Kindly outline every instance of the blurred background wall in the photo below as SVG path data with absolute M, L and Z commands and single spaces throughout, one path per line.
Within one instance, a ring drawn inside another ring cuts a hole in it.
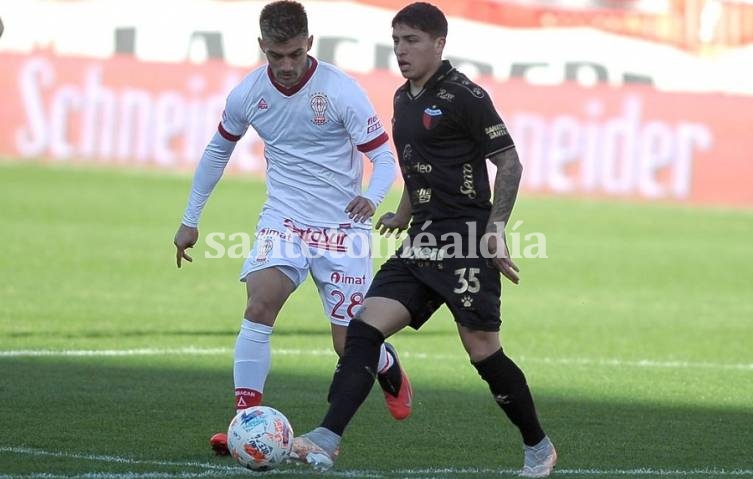
M 490 92 L 515 139 L 525 166 L 523 188 L 531 194 L 607 197 L 753 208 L 753 83 L 753 2 L 736 0 L 434 0 L 449 15 L 450 29 L 445 56 Z M 250 0 L 0 0 L 0 15 L 6 28 L 0 40 L 0 157 L 13 161 L 71 162 L 164 170 L 192 170 L 219 120 L 227 93 L 249 70 L 263 61 L 257 44 L 259 12 L 266 2 Z M 305 1 L 315 42 L 311 54 L 351 72 L 367 90 L 384 122 L 390 119 L 392 93 L 402 82 L 392 55 L 390 20 L 396 11 L 409 2 L 392 0 Z M 265 169 L 261 140 L 250 130 L 234 153 L 229 171 L 262 175 Z

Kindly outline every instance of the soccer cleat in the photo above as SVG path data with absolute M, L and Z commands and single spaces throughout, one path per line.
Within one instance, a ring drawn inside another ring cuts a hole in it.
M 327 471 L 332 468 L 339 452 L 339 448 L 331 457 L 326 451 L 304 435 L 293 439 L 292 448 L 289 457 L 290 460 L 307 464 L 313 467 L 315 471 L 322 472 Z
M 520 473 L 520 477 L 535 478 L 539 478 L 548 477 L 554 470 L 557 460 L 557 453 L 555 448 L 548 436 L 545 436 L 543 440 L 538 444 L 534 446 L 524 446 L 524 465 Z
M 391 354 L 394 359 L 395 363 L 390 369 L 397 368 L 401 377 L 400 382 L 399 389 L 390 381 L 387 374 L 378 374 L 378 381 L 383 391 L 386 403 L 389 410 L 394 419 L 399 420 L 403 420 L 409 417 L 412 411 L 412 403 L 413 393 L 411 384 L 407 375 L 401 366 L 395 349 L 389 342 L 384 344 L 387 351 Z
M 209 442 L 211 447 L 216 455 L 221 456 L 225 456 L 229 455 L 227 437 L 227 433 L 216 433 L 211 437 Z

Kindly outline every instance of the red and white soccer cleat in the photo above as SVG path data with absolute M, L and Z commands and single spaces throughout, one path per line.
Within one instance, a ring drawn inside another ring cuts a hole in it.
M 221 456 L 225 456 L 229 455 L 227 436 L 227 433 L 216 433 L 210 438 L 209 442 L 211 447 L 216 455 Z
M 390 344 L 385 342 L 385 347 L 395 360 L 395 366 L 399 369 L 401 377 L 401 383 L 396 395 L 393 388 L 385 382 L 386 378 L 382 375 L 379 376 L 379 383 L 382 388 L 387 406 L 394 419 L 399 420 L 403 420 L 409 417 L 412 412 L 412 403 L 413 393 L 411 384 L 407 375 L 400 365 L 397 353 L 394 347 Z

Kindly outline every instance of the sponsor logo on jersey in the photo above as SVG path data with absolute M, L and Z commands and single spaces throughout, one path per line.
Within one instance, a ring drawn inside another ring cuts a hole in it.
M 326 94 L 318 92 L 313 94 L 310 100 L 310 105 L 314 113 L 314 117 L 312 118 L 312 122 L 316 125 L 324 125 L 327 121 L 325 114 L 326 110 L 328 106 L 328 98 Z
M 420 188 L 416 190 L 415 195 L 416 199 L 419 204 L 425 204 L 431 201 L 432 192 L 430 188 Z
M 256 233 L 256 238 L 259 239 L 266 237 L 279 238 L 285 241 L 291 241 L 292 237 L 291 233 L 287 231 L 281 231 L 274 229 L 265 227 L 260 230 Z
M 490 139 L 494 139 L 508 134 L 508 131 L 506 127 L 503 123 L 498 123 L 500 124 L 493 125 L 489 127 L 485 128 L 484 132 Z
M 381 122 L 377 116 L 373 116 L 368 119 L 367 124 L 367 134 L 369 134 L 375 131 L 381 130 L 382 126 Z
M 283 223 L 288 230 L 300 238 L 303 242 L 312 247 L 325 250 L 346 253 L 348 249 L 345 241 L 348 233 L 332 228 L 298 227 L 291 219 L 285 219 Z
M 267 103 L 263 97 L 258 101 L 257 108 L 259 110 L 267 110 L 269 107 L 268 103 Z
M 405 246 L 401 252 L 400 257 L 406 259 L 410 259 L 422 261 L 442 261 L 445 257 L 445 249 L 441 248 L 424 247 L 416 246 Z
M 423 174 L 427 174 L 432 172 L 432 166 L 431 164 L 421 163 L 415 163 L 411 165 L 411 170 L 417 172 L 415 173 Z
M 337 284 L 345 284 L 362 285 L 366 283 L 366 279 L 365 275 L 359 276 L 351 276 L 341 272 L 336 271 L 331 274 L 330 282 Z
M 430 130 L 437 126 L 443 114 L 442 110 L 433 105 L 432 107 L 427 107 L 424 111 L 422 117 L 422 122 L 424 127 L 428 130 Z
M 462 185 L 460 189 L 460 193 L 467 196 L 470 199 L 474 199 L 477 197 L 477 193 L 475 189 L 473 171 L 473 167 L 469 163 L 465 163 L 462 168 L 463 176 L 463 181 Z
M 450 93 L 445 89 L 440 89 L 436 94 L 437 97 L 443 100 L 450 102 L 452 102 L 455 97 L 455 95 L 451 93 Z

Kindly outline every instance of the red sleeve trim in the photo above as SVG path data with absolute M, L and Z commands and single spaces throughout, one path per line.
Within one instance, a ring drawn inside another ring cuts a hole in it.
M 370 141 L 364 144 L 356 146 L 361 153 L 366 153 L 375 149 L 383 144 L 389 140 L 389 137 L 385 131 L 382 134 Z
M 223 138 L 229 141 L 236 142 L 241 139 L 241 135 L 234 135 L 225 130 L 221 122 L 218 125 L 218 131 Z

